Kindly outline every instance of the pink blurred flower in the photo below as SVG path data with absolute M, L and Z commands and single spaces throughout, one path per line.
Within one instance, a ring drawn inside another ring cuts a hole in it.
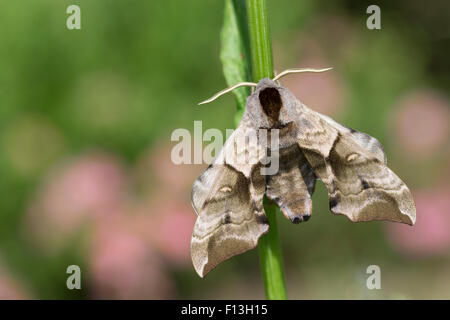
M 29 209 L 26 219 L 28 229 L 32 232 L 33 240 L 46 249 L 58 249 L 69 240 L 74 240 L 73 236 L 79 230 L 90 231 L 87 238 L 89 246 L 88 262 L 92 284 L 92 293 L 96 298 L 131 299 L 147 299 L 172 297 L 173 285 L 165 270 L 167 261 L 176 266 L 183 266 L 190 261 L 190 238 L 195 219 L 195 213 L 189 205 L 189 187 L 200 172 L 191 171 L 193 167 L 173 165 L 170 159 L 170 148 L 167 146 L 156 149 L 143 157 L 139 163 L 136 176 L 143 179 L 156 192 L 144 195 L 143 199 L 130 196 L 131 187 L 125 170 L 117 159 L 107 154 L 97 153 L 81 156 L 69 162 L 54 172 L 42 186 Z M 89 229 L 79 228 L 88 223 Z
M 339 78 L 337 73 L 333 70 L 322 73 L 306 73 L 299 75 L 292 75 L 282 79 L 281 81 L 285 87 L 289 88 L 300 101 L 312 109 L 330 116 L 334 116 L 341 112 L 346 100 L 346 91 L 343 85 L 343 80 Z M 318 58 L 319 54 L 314 58 L 310 58 L 302 59 L 302 63 L 298 65 L 310 68 L 323 68 L 331 66 L 330 62 L 324 59 Z
M 147 208 L 152 214 L 145 214 L 145 223 L 149 240 L 151 241 L 162 255 L 172 263 L 179 266 L 190 264 L 190 243 L 192 231 L 195 223 L 196 217 L 195 212 L 189 204 L 182 204 L 172 203 L 168 201 L 164 201 L 153 207 Z
M 146 185 L 152 192 L 146 203 L 140 205 L 139 221 L 142 232 L 148 239 L 168 261 L 177 266 L 183 266 L 190 263 L 190 240 L 196 217 L 194 211 L 190 205 L 190 190 L 193 182 L 201 173 L 207 165 L 191 165 L 187 164 L 175 165 L 171 159 L 172 145 L 160 145 L 153 148 L 142 155 L 137 167 L 136 175 L 141 184 Z
M 275 50 L 278 51 L 276 57 L 281 56 L 280 62 L 275 61 L 275 68 L 278 73 L 288 68 L 323 68 L 336 66 L 336 61 L 340 61 L 350 53 L 354 52 L 354 46 L 356 41 L 355 28 L 343 17 L 327 14 L 318 20 L 308 28 L 298 32 L 297 41 L 289 45 L 289 51 L 275 45 Z M 324 114 L 335 117 L 344 111 L 347 102 L 348 92 L 344 79 L 340 78 L 338 70 L 334 69 L 321 74 L 307 73 L 287 76 L 281 80 L 282 84 L 291 90 L 298 99 L 312 109 Z M 298 62 L 294 63 L 283 57 L 285 52 L 292 52 L 297 46 L 297 51 L 296 55 L 301 58 Z M 317 39 L 323 39 L 320 43 Z
M 89 263 L 93 294 L 95 298 L 112 299 L 162 299 L 172 297 L 173 285 L 164 270 L 164 265 L 146 241 L 136 231 L 133 224 L 126 219 L 120 218 L 114 218 L 96 226 L 92 238 Z
M 119 161 L 110 155 L 99 153 L 95 153 L 74 159 L 52 174 L 48 180 L 38 192 L 36 198 L 32 203 L 26 218 L 29 230 L 40 239 L 47 243 L 59 242 L 60 238 L 65 238 L 69 236 L 88 220 L 97 219 L 114 215 L 123 202 L 126 195 L 126 177 L 123 169 Z
M 393 246 L 406 255 L 415 256 L 419 257 L 446 253 L 450 253 L 450 207 L 449 188 L 438 189 L 416 192 L 414 196 L 417 212 L 417 222 L 413 227 L 401 224 L 393 223 L 386 224 L 387 235 Z
M 357 47 L 360 35 L 357 30 L 361 30 L 356 25 L 344 16 L 329 14 L 324 14 L 317 22 L 313 28 L 318 31 L 311 33 L 309 31 L 309 38 L 317 42 L 320 38 L 320 43 L 323 47 L 323 50 L 329 55 L 341 60 L 348 61 L 354 61 L 358 51 Z M 300 38 L 300 45 L 304 45 L 302 42 L 302 38 Z
M 17 280 L 13 278 L 6 268 L 6 267 L 0 264 L 0 300 L 18 300 L 29 299 L 29 296 L 21 284 L 19 284 Z
M 399 101 L 395 118 L 395 123 L 396 137 L 403 149 L 416 157 L 421 157 L 430 156 L 448 143 L 450 122 L 449 103 L 445 98 L 434 92 L 429 90 L 416 91 L 409 94 Z
M 169 192 L 172 198 L 189 201 L 189 193 L 191 186 L 194 181 L 206 167 L 206 164 L 199 165 L 187 164 L 175 165 L 171 159 L 171 154 L 172 148 L 176 143 L 161 145 L 154 147 L 143 154 L 138 162 L 136 173 L 137 179 L 140 183 L 151 189 L 156 189 L 164 193 Z

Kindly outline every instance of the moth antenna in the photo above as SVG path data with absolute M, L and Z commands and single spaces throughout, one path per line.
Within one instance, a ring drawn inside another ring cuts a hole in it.
M 273 79 L 273 81 L 277 81 L 278 80 L 286 75 L 293 73 L 312 72 L 316 73 L 320 72 L 324 72 L 332 69 L 334 69 L 330 67 L 330 68 L 317 69 L 311 68 L 300 68 L 288 69 L 275 76 Z
M 256 83 L 248 82 L 241 82 L 219 92 L 212 97 L 204 101 L 199 103 L 199 105 L 209 103 L 215 100 L 221 96 L 237 88 L 245 86 L 256 87 L 257 85 Z
M 277 69 L 276 71 L 274 68 L 274 80 L 272 81 L 276 82 L 277 85 L 281 85 L 279 81 L 275 80 L 275 79 L 278 75 Z

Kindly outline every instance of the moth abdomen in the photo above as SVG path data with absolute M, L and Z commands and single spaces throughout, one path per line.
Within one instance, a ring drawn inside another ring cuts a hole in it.
M 306 214 L 302 214 L 304 215 L 300 215 L 296 216 L 290 218 L 291 222 L 295 224 L 299 224 L 301 222 L 305 222 L 309 220 L 311 216 L 312 215 Z
M 224 224 L 228 224 L 232 222 L 231 221 L 230 214 L 227 212 L 224 217 Z

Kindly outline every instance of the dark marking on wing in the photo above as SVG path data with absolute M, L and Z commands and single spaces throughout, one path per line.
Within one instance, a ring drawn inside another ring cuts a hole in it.
M 301 120 L 302 125 L 303 125 L 308 128 L 312 128 L 312 125 L 310 121 L 304 117 L 302 117 Z
M 339 197 L 337 194 L 336 196 L 330 197 L 329 202 L 330 209 L 331 209 L 337 206 L 337 205 L 339 201 Z
M 255 214 L 256 220 L 259 224 L 269 224 L 268 220 L 266 216 L 267 215 L 261 214 Z
M 299 216 L 295 216 L 291 218 L 291 222 L 295 224 L 298 224 L 302 221 L 300 217 Z
M 363 189 L 367 189 L 370 188 L 370 187 L 367 181 L 363 179 L 361 179 L 361 182 Z

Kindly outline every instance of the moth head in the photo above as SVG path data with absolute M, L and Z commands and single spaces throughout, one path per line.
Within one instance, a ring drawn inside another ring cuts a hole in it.
M 266 78 L 259 81 L 253 94 L 247 99 L 246 112 L 248 112 L 256 127 L 261 128 L 271 128 L 281 126 L 286 124 L 280 116 L 284 111 L 284 106 L 289 99 L 286 92 L 287 90 L 270 79 Z

